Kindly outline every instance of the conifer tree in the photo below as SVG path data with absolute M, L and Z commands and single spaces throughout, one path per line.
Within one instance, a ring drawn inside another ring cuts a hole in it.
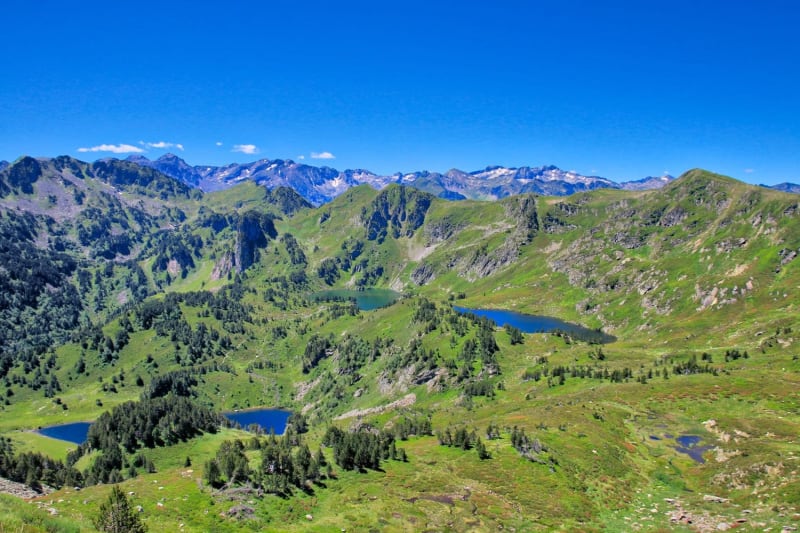
M 131 506 L 126 496 L 118 486 L 114 486 L 107 501 L 101 504 L 99 516 L 93 521 L 94 525 L 99 531 L 115 533 L 143 533 L 147 531 L 145 526 L 141 521 L 138 515 Z

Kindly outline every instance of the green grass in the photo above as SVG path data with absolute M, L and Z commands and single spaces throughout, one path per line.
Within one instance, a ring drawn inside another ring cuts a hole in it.
M 42 532 L 53 533 L 78 533 L 84 531 L 95 531 L 89 523 L 82 525 L 73 519 L 53 516 L 46 510 L 8 495 L 0 494 L 0 532 L 7 533 L 38 533 Z
M 15 450 L 20 451 L 26 451 L 35 450 L 55 459 L 65 461 L 68 452 L 78 448 L 75 444 L 56 439 L 50 438 L 33 431 L 16 431 L 5 435 L 10 437 Z

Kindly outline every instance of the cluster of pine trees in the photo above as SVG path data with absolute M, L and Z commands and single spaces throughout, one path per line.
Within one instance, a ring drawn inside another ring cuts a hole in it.
M 307 260 L 302 248 L 294 236 L 290 233 L 285 233 L 281 236 L 281 240 L 284 244 L 292 265 L 299 266 L 304 266 L 307 264 Z
M 558 464 L 557 460 L 551 452 L 545 457 L 540 456 L 545 452 L 549 452 L 548 448 L 537 439 L 531 437 L 526 434 L 524 429 L 513 426 L 511 433 L 511 444 L 522 456 L 531 461 L 543 464 L 548 464 L 553 472 Z
M 153 377 L 148 385 L 142 393 L 142 399 L 151 399 L 166 396 L 170 394 L 177 396 L 193 397 L 197 395 L 194 389 L 203 378 L 203 376 L 211 372 L 226 372 L 231 374 L 235 374 L 235 370 L 229 365 L 225 363 L 212 363 L 212 364 L 196 366 L 190 369 L 184 369 L 167 372 Z
M 495 395 L 495 387 L 493 383 L 486 379 L 476 379 L 478 380 L 471 381 L 464 386 L 464 394 L 469 397 L 480 396 L 484 396 L 492 399 Z
M 334 458 L 337 464 L 345 470 L 354 470 L 379 469 L 381 461 L 390 459 L 394 460 L 407 461 L 407 456 L 404 449 L 396 447 L 394 435 L 391 431 L 372 431 L 363 427 L 356 431 L 344 431 L 334 426 L 330 426 L 323 437 L 323 444 L 333 449 Z
M 431 420 L 428 416 L 418 415 L 413 417 L 405 416 L 394 422 L 392 427 L 392 431 L 397 439 L 403 440 L 407 440 L 409 436 L 429 436 L 433 435 Z
M 302 360 L 302 368 L 304 373 L 308 373 L 312 369 L 317 366 L 320 361 L 332 353 L 332 340 L 331 336 L 326 337 L 317 334 L 313 334 L 307 343 Z
M 101 452 L 90 467 L 83 474 L 85 484 L 90 485 L 98 483 L 115 483 L 123 480 L 127 471 L 128 478 L 135 476 L 137 465 L 153 472 L 155 466 L 141 453 L 130 462 L 126 455 L 142 448 L 152 448 L 156 446 L 168 446 L 206 432 L 215 433 L 221 424 L 220 415 L 186 397 L 170 395 L 164 397 L 146 398 L 138 402 L 126 402 L 103 414 L 90 426 L 86 442 L 68 454 L 67 465 L 74 465 L 81 456 L 96 449 Z
M 122 445 L 129 454 L 142 447 L 168 446 L 193 437 L 205 432 L 215 433 L 221 424 L 221 416 L 205 406 L 199 404 L 186 397 L 180 396 L 168 395 L 135 402 L 131 401 L 118 405 L 110 412 L 104 412 L 90 427 L 85 445 L 89 449 L 107 450 L 115 446 Z
M 504 329 L 509 336 L 510 343 L 511 345 L 522 344 L 524 343 L 524 337 L 521 330 L 515 327 L 510 324 L 505 324 Z
M 83 486 L 83 477 L 79 471 L 59 460 L 55 460 L 40 453 L 30 452 L 15 453 L 10 439 L 0 437 L 0 476 L 17 482 L 25 484 L 35 490 L 40 491 L 43 485 L 55 488 L 60 488 L 66 486 Z
M 204 479 L 207 484 L 215 488 L 250 485 L 265 492 L 287 496 L 291 495 L 296 488 L 311 493 L 315 484 L 319 484 L 323 477 L 331 478 L 334 474 L 321 449 L 313 454 L 297 433 L 287 431 L 286 435 L 278 437 L 272 434 L 265 438 L 252 437 L 246 444 L 240 440 L 223 442 L 213 459 L 208 460 L 204 467 Z M 255 468 L 251 468 L 247 455 L 247 451 L 259 453 L 260 461 Z M 322 473 L 322 468 L 326 468 L 326 474 Z
M 322 336 L 314 333 L 307 343 L 302 360 L 303 373 L 308 373 L 324 359 L 337 353 L 337 375 L 346 377 L 347 385 L 354 383 L 360 379 L 360 372 L 361 368 L 381 357 L 382 352 L 392 345 L 392 340 L 378 337 L 371 341 L 367 341 L 357 335 L 347 334 L 335 343 L 332 336 Z
M 482 440 L 480 438 L 475 430 L 468 431 L 465 427 L 459 427 L 454 430 L 448 427 L 443 431 L 437 431 L 436 435 L 440 445 L 445 446 L 459 448 L 465 451 L 475 449 L 480 459 L 483 460 L 491 458 L 491 456 Z
M 242 294 L 240 285 L 234 284 L 215 294 L 205 291 L 182 293 L 170 293 L 162 300 L 150 300 L 140 305 L 134 310 L 133 325 L 142 330 L 154 329 L 159 336 L 169 337 L 171 341 L 181 343 L 188 347 L 195 360 L 203 355 L 219 355 L 232 346 L 230 338 L 208 327 L 202 321 L 195 330 L 191 328 L 181 312 L 180 304 L 184 303 L 191 307 L 202 308 L 198 315 L 205 317 L 213 317 L 222 323 L 223 329 L 228 333 L 243 333 L 245 323 L 252 323 L 252 307 L 240 302 Z M 213 350 L 212 343 L 217 345 L 217 350 Z
M 687 375 L 703 373 L 708 373 L 716 375 L 718 372 L 716 368 L 712 367 L 707 362 L 704 366 L 698 363 L 696 355 L 691 355 L 689 359 L 673 366 L 673 373 L 676 375 Z M 728 360 L 730 351 L 726 355 L 726 361 Z

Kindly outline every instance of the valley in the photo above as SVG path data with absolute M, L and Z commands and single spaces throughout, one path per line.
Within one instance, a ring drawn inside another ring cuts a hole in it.
M 88 531 L 113 483 L 120 485 L 149 531 L 341 531 L 497 530 L 644 531 L 782 530 L 800 522 L 800 359 L 797 351 L 800 232 L 800 197 L 695 169 L 653 191 L 600 188 L 557 197 L 523 193 L 486 201 L 452 201 L 395 182 L 377 190 L 366 184 L 352 186 L 321 205 L 284 186 L 270 189 L 249 181 L 209 193 L 132 161 L 83 162 L 63 157 L 52 159 L 23 158 L 0 170 L 0 332 L 2 389 L 0 475 L 39 490 L 33 499 L 0 496 L 0 530 Z M 530 334 L 457 309 L 496 310 L 553 317 L 603 335 L 602 341 L 566 330 Z M 257 434 L 224 422 L 219 413 L 271 407 L 292 412 L 284 435 Z M 52 439 L 33 431 L 42 426 L 104 420 L 85 446 Z M 369 290 L 392 296 L 372 307 L 349 298 Z

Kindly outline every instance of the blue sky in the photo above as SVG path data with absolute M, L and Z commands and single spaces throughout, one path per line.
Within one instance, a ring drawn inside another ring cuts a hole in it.
M 800 182 L 800 5 L 792 1 L 610 1 L 377 2 L 232 1 L 226 2 L 82 2 L 7 0 L 2 5 L 4 24 L 0 36 L 0 159 L 67 154 L 87 160 L 110 156 L 125 157 L 136 150 L 153 159 L 171 150 L 193 164 L 220 164 L 267 158 L 287 158 L 339 168 L 365 168 L 380 173 L 421 170 L 477 169 L 496 164 L 511 166 L 555 164 L 563 168 L 624 181 L 701 167 L 755 183 Z

